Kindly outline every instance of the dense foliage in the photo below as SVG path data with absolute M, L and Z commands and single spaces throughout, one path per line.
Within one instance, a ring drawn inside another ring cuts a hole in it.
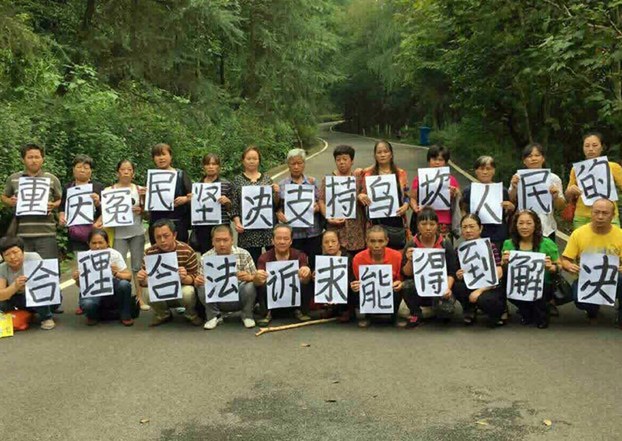
M 433 127 L 433 140 L 443 142 L 452 147 L 454 154 L 469 165 L 478 154 L 494 152 L 501 165 L 501 174 L 506 177 L 517 167 L 521 148 L 530 141 L 540 142 L 549 148 L 549 163 L 565 176 L 570 161 L 581 158 L 581 134 L 590 128 L 603 131 L 612 148 L 608 154 L 617 159 L 620 136 L 615 129 L 622 124 L 622 20 L 620 16 L 621 1 L 593 2 L 573 0 L 519 0 L 508 2 L 489 0 L 354 0 L 346 13 L 345 47 L 349 49 L 341 67 L 347 80 L 334 87 L 333 96 L 341 103 L 351 128 L 357 130 L 392 132 L 407 125 L 416 130 L 421 124 Z

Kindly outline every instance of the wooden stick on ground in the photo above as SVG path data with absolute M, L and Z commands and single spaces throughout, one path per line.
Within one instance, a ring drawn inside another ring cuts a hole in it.
M 261 328 L 255 335 L 259 336 L 265 333 L 280 331 L 284 330 L 293 329 L 306 326 L 327 323 L 332 322 L 337 320 L 337 316 L 332 318 L 313 320 L 294 324 L 272 327 Z

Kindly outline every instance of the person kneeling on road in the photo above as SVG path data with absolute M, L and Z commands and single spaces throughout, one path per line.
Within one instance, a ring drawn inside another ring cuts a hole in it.
M 207 320 L 203 329 L 210 330 L 214 329 L 223 322 L 220 312 L 224 311 L 228 312 L 241 311 L 241 321 L 246 328 L 252 328 L 256 325 L 253 316 L 253 309 L 256 298 L 256 290 L 253 282 L 256 272 L 255 265 L 249 252 L 243 249 L 233 245 L 233 233 L 228 225 L 219 225 L 212 229 L 211 234 L 213 247 L 202 255 L 202 260 L 209 256 L 219 256 L 234 255 L 236 259 L 236 269 L 238 281 L 239 301 L 235 302 L 221 302 L 215 303 L 207 302 L 205 286 L 205 275 L 199 274 L 195 279 L 195 286 L 198 291 L 198 297 L 204 303 Z

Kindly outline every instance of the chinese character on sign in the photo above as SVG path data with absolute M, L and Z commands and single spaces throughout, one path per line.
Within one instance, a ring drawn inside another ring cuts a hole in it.
M 92 184 L 87 184 L 83 185 L 75 186 L 67 188 L 67 194 L 65 208 L 67 222 L 67 226 L 82 225 L 91 225 L 94 221 L 94 213 L 95 209 L 93 200 L 92 198 L 93 188 Z
M 101 196 L 102 219 L 104 227 L 119 227 L 133 225 L 134 221 L 132 209 L 133 201 L 132 203 L 131 190 L 128 188 L 124 188 L 120 189 L 110 189 L 102 191 Z
M 397 211 L 400 205 L 398 200 L 397 181 L 395 175 L 365 176 L 365 182 L 367 190 L 367 194 L 371 202 L 368 209 L 370 219 L 397 216 Z
M 578 302 L 613 306 L 615 302 L 618 279 L 619 256 L 601 254 L 583 253 L 580 258 L 580 271 L 578 285 Z
M 614 201 L 618 200 L 617 190 L 615 186 L 607 156 L 602 156 L 573 164 L 578 184 L 582 192 L 581 197 L 585 205 L 590 206 L 598 199 L 605 198 Z
M 552 196 L 549 189 L 550 185 L 549 178 L 551 173 L 549 169 L 544 169 L 528 170 L 518 170 L 518 174 L 520 178 L 518 188 L 518 204 L 519 210 L 530 209 L 539 214 L 546 214 L 551 213 L 553 209 Z
M 544 282 L 545 262 L 546 255 L 542 253 L 515 251 L 510 251 L 510 257 L 508 267 L 508 277 L 506 290 L 508 299 L 527 301 L 535 301 L 543 297 Z
M 393 286 L 393 278 L 391 265 L 360 265 L 360 283 L 360 311 L 362 314 L 375 313 L 383 314 L 392 313 L 394 309 Z
M 110 251 L 102 250 L 104 251 L 89 251 L 78 253 L 78 263 L 80 279 L 80 293 L 82 297 L 97 297 L 114 295 L 113 284 L 113 279 L 111 265 L 111 255 Z
M 250 185 L 242 187 L 242 222 L 245 229 L 261 229 L 272 228 L 273 224 L 273 211 L 272 186 L 256 186 Z
M 347 304 L 348 282 L 348 260 L 347 256 L 316 256 L 315 283 L 315 302 L 320 303 Z
M 61 300 L 60 293 L 60 285 L 58 259 L 46 259 L 42 260 L 28 260 L 24 261 L 24 274 L 27 278 L 26 287 L 26 307 L 33 307 L 46 306 L 60 304 Z
M 280 261 L 268 262 L 266 265 L 266 270 L 268 274 L 268 278 L 266 286 L 268 301 L 268 309 L 291 307 L 300 306 L 301 302 L 300 290 L 299 267 L 299 261 Z
M 218 201 L 221 196 L 221 182 L 215 183 L 193 183 L 191 207 L 192 225 L 217 225 L 222 223 L 222 206 Z
M 482 183 L 472 183 L 470 193 L 470 211 L 476 214 L 480 217 L 482 224 L 502 224 L 503 209 L 502 205 L 503 199 L 503 188 L 502 183 L 480 184 Z
M 175 190 L 177 175 L 177 171 L 171 170 L 150 169 L 148 172 L 146 200 L 145 210 L 149 211 L 174 211 Z
M 173 300 L 182 298 L 180 275 L 179 277 L 177 256 L 175 252 L 161 254 L 145 255 L 145 264 L 148 277 L 148 283 L 149 297 L 152 302 Z
M 231 255 L 221 256 L 213 255 L 203 257 L 204 261 L 205 287 L 206 303 L 233 302 L 239 301 L 239 289 L 237 275 L 236 255 Z
M 48 204 L 51 179 L 42 177 L 20 177 L 18 183 L 17 201 L 16 210 L 16 216 L 35 215 L 46 215 L 48 211 Z
M 464 281 L 468 289 L 476 289 L 495 286 L 498 284 L 498 278 L 496 270 L 496 266 L 489 238 L 480 239 L 465 241 L 458 248 L 458 255 L 461 266 L 464 272 Z
M 326 176 L 326 217 L 332 219 L 356 219 L 356 178 L 352 176 Z
M 437 210 L 450 210 L 450 171 L 449 167 L 439 167 L 437 168 L 420 168 L 418 172 L 419 183 L 418 186 L 418 197 L 419 205 L 424 206 L 429 206 Z
M 303 228 L 312 227 L 314 218 L 315 189 L 314 185 L 305 185 L 289 184 L 285 186 L 284 209 L 284 213 L 289 225 L 298 228 Z
M 448 283 L 445 253 L 444 249 L 415 248 L 413 252 L 413 270 L 415 286 L 418 295 L 422 297 L 436 297 L 443 296 L 448 289 Z

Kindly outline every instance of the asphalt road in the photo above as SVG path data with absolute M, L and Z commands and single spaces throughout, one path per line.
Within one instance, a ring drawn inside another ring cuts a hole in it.
M 607 308 L 597 326 L 589 326 L 571 304 L 564 306 L 547 331 L 522 327 L 515 321 L 506 327 L 492 330 L 480 324 L 465 329 L 457 316 L 451 325 L 428 323 L 414 330 L 398 330 L 380 323 L 361 331 L 354 325 L 330 324 L 256 336 L 233 317 L 213 332 L 192 327 L 177 316 L 174 322 L 156 329 L 147 328 L 152 314 L 143 314 L 132 329 L 114 322 L 86 328 L 83 318 L 70 313 L 77 302 L 75 287 L 65 290 L 65 314 L 57 317 L 57 329 L 47 332 L 37 328 L 0 341 L 0 366 L 3 403 L 0 420 L 0 440 L 327 440 L 512 440 L 617 440 L 621 438 L 619 369 L 622 361 L 622 332 L 613 327 L 614 311 Z M 371 161 L 372 139 L 323 131 L 328 148 L 308 162 L 307 174 L 321 176 L 332 169 L 332 148 L 341 142 L 357 147 L 356 166 L 366 166 Z M 396 161 L 413 176 L 416 167 L 425 164 L 425 152 L 417 148 L 396 145 Z

